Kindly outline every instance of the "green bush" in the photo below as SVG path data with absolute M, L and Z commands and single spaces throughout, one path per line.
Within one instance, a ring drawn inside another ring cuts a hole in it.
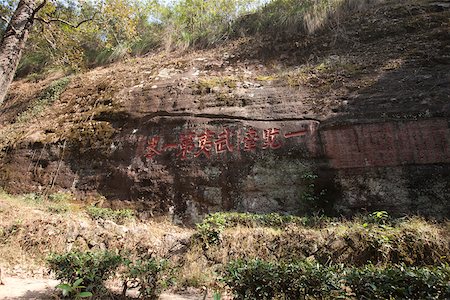
M 440 267 L 416 267 L 392 266 L 382 269 L 371 266 L 367 266 L 363 268 L 353 268 L 346 271 L 345 277 L 346 283 L 358 297 L 358 299 L 450 299 L 450 269 L 448 265 Z
M 137 288 L 139 291 L 139 297 L 145 299 L 157 299 L 162 290 L 171 284 L 172 278 L 168 266 L 168 260 L 152 258 L 145 259 L 139 259 L 135 261 L 125 260 L 126 270 L 123 275 L 124 281 L 124 292 L 129 288 Z
M 132 219 L 134 214 L 132 210 L 128 209 L 124 209 L 114 210 L 108 208 L 104 208 L 92 206 L 88 206 L 87 208 L 86 206 L 86 211 L 91 218 L 95 220 L 101 219 L 106 220 L 110 220 L 120 224 L 122 224 L 126 221 Z
M 450 268 L 447 264 L 439 267 L 407 267 L 403 265 L 378 268 L 370 265 L 361 267 L 327 266 L 315 263 L 307 262 L 280 263 L 257 260 L 250 261 L 233 261 L 225 267 L 223 280 L 233 291 L 237 299 L 366 299 L 450 299 Z
M 253 260 L 248 262 L 242 261 L 234 261 L 228 264 L 225 271 L 224 280 L 227 285 L 232 289 L 235 294 L 237 299 L 304 299 L 308 296 L 314 299 L 322 299 L 327 297 L 334 291 L 338 289 L 338 279 L 335 274 L 325 267 L 319 264 L 305 263 L 283 263 L 269 262 L 261 260 Z
M 114 273 L 121 264 L 123 260 L 121 256 L 109 251 L 99 252 L 82 252 L 75 251 L 62 254 L 53 254 L 47 259 L 50 270 L 54 272 L 57 279 L 67 284 L 72 284 L 78 280 L 82 279 L 87 292 L 91 292 L 95 295 L 100 295 L 105 292 L 104 282 L 114 274 Z

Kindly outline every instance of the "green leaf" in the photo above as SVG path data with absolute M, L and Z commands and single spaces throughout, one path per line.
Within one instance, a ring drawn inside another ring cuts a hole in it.
M 68 284 L 60 284 L 55 287 L 58 288 L 64 291 L 71 291 L 72 289 L 72 287 Z
M 78 297 L 83 298 L 85 298 L 93 296 L 94 295 L 90 292 L 83 292 L 79 293 Z
M 83 279 L 81 278 L 77 279 L 73 284 L 73 288 L 77 288 L 83 281 Z

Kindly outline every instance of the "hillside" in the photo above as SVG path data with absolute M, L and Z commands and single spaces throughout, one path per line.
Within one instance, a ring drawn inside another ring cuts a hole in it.
M 156 31 L 137 40 L 125 11 L 113 11 L 122 1 L 107 1 L 129 39 L 122 59 L 96 68 L 88 56 L 74 55 L 72 59 L 84 58 L 77 72 L 65 72 L 49 63 L 45 71 L 14 80 L 4 103 L 0 105 L 0 299 L 61 299 L 64 288 L 71 290 L 68 297 L 92 299 L 263 299 L 450 299 L 450 30 L 450 1 L 414 0 L 334 0 L 297 2 L 293 0 L 273 1 L 226 24 L 228 31 L 203 23 L 193 28 L 185 47 L 163 48 L 189 32 L 183 23 L 149 23 L 144 32 Z M 48 27 L 67 36 L 54 37 L 69 55 L 81 49 L 71 39 L 89 38 L 90 30 L 76 33 L 64 27 Z M 162 47 L 139 57 L 132 50 L 132 40 Z M 113 55 L 113 49 L 91 39 L 93 53 Z M 218 11 L 209 11 L 210 15 L 195 20 L 214 20 Z M 48 38 L 49 29 L 33 42 Z M 42 57 L 62 58 L 51 51 Z M 203 8 L 204 0 L 188 1 Z M 48 46 L 27 53 L 29 58 Z M 76 17 L 76 8 L 65 15 Z M 25 66 L 16 75 L 28 74 Z
M 10 193 L 51 193 L 58 190 L 69 191 L 88 203 L 101 201 L 104 206 L 135 208 L 149 215 L 173 213 L 175 222 L 190 222 L 198 220 L 206 213 L 224 210 L 263 212 L 306 213 L 319 210 L 331 215 L 341 214 L 348 215 L 360 211 L 386 210 L 395 215 L 414 213 L 441 218 L 450 217 L 450 133 L 449 128 L 450 106 L 450 8 L 447 2 L 421 1 L 384 1 L 346 15 L 338 12 L 312 34 L 294 33 L 279 35 L 275 32 L 240 38 L 209 49 L 159 53 L 129 60 L 70 76 L 54 73 L 44 78 L 32 77 L 14 82 L 9 96 L 1 108 L 0 121 L 1 164 L 0 185 Z

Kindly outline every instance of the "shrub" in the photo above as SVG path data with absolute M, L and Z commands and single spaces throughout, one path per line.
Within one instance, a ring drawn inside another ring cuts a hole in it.
M 356 268 L 348 269 L 345 275 L 346 283 L 358 297 L 358 299 L 450 299 L 450 269 L 448 265 L 439 267 L 416 267 L 392 266 L 382 269 L 371 266 L 367 266 L 362 268 Z
M 165 259 L 148 258 L 146 259 L 139 259 L 135 261 L 127 260 L 125 262 L 127 268 L 123 276 L 124 280 L 124 295 L 128 288 L 138 288 L 140 298 L 149 299 L 157 299 L 162 290 L 170 284 L 172 279 L 168 271 L 168 263 Z
M 325 298 L 338 288 L 338 279 L 335 274 L 323 265 L 304 262 L 300 263 L 279 263 L 260 260 L 253 260 L 248 262 L 242 261 L 234 261 L 228 264 L 225 271 L 224 281 L 233 291 L 238 299 L 272 299 L 280 297 L 283 299 L 303 299 L 307 296 L 316 297 L 312 299 L 321 299 Z
M 53 254 L 47 259 L 50 270 L 54 272 L 56 276 L 56 279 L 60 280 L 64 283 L 71 284 L 82 278 L 83 284 L 86 288 L 86 291 L 91 292 L 96 295 L 100 295 L 105 292 L 104 281 L 111 277 L 122 262 L 123 260 L 121 256 L 109 251 L 99 252 L 82 252 L 74 251 L 63 254 Z
M 282 263 L 257 260 L 250 261 L 234 261 L 228 264 L 225 269 L 223 280 L 233 291 L 237 299 L 334 299 L 338 298 L 345 299 L 391 299 L 450 299 L 450 268 L 447 264 L 439 267 L 408 267 L 404 265 L 397 265 L 384 268 L 378 268 L 371 265 L 360 267 L 327 266 L 310 262 L 300 262 Z
M 87 208 L 86 206 L 86 211 L 91 218 L 95 220 L 101 219 L 106 220 L 110 220 L 120 224 L 123 224 L 124 222 L 133 218 L 133 211 L 129 209 L 124 209 L 114 210 L 107 208 L 103 208 L 92 206 L 88 206 Z

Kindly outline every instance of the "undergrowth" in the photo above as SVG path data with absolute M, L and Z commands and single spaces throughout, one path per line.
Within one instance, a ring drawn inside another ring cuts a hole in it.
M 129 220 L 133 219 L 134 214 L 132 209 L 125 209 L 113 210 L 108 208 L 104 208 L 93 206 L 87 206 L 86 211 L 91 218 L 95 220 L 101 219 L 106 220 L 110 220 L 120 224 L 122 224 Z
M 121 281 L 125 289 L 138 288 L 143 298 L 152 298 L 174 283 L 176 288 L 206 287 L 210 290 L 220 289 L 225 284 L 235 292 L 238 299 L 339 299 L 445 299 L 448 295 L 450 238 L 448 222 L 437 223 L 418 217 L 393 218 L 384 210 L 351 219 L 333 218 L 318 216 L 304 217 L 275 214 L 218 213 L 208 216 L 197 227 L 196 231 L 164 226 L 158 229 L 153 221 L 148 223 L 138 220 L 118 226 L 104 222 L 94 222 L 90 219 L 118 220 L 127 221 L 131 213 L 95 207 L 86 208 L 92 213 L 88 219 L 85 214 L 48 215 L 47 205 L 67 203 L 72 195 L 64 193 L 50 194 L 45 199 L 36 194 L 28 194 L 19 198 L 0 192 L 1 229 L 0 234 L 2 265 L 5 261 L 42 260 L 48 253 L 55 252 L 50 260 L 51 267 L 68 289 L 83 279 L 75 288 L 79 292 L 92 292 L 95 297 L 103 293 L 104 281 L 110 278 Z M 99 290 L 91 289 L 94 284 Z
M 449 234 L 444 225 L 435 224 L 418 217 L 396 219 L 389 216 L 388 212 L 380 211 L 367 216 L 363 216 L 350 220 L 322 217 L 305 217 L 285 216 L 274 214 L 261 215 L 255 214 L 225 213 L 217 213 L 208 217 L 201 223 L 197 225 L 197 234 L 194 240 L 211 261 L 225 263 L 232 259 L 249 258 L 257 258 L 277 260 L 286 260 L 311 258 L 321 263 L 343 263 L 349 265 L 364 265 L 370 263 L 378 265 L 385 265 L 391 263 L 402 263 L 413 266 L 430 265 L 445 263 L 450 263 L 450 257 L 446 254 L 450 252 Z
M 225 268 L 223 280 L 233 292 L 236 299 L 384 299 L 448 299 L 450 295 L 450 268 L 448 264 L 434 267 L 411 267 L 403 265 L 397 265 L 381 268 L 370 265 L 359 267 L 345 267 L 341 265 L 327 266 L 307 261 L 283 263 L 259 260 L 252 260 L 248 261 L 238 260 L 229 263 Z
M 111 251 L 73 251 L 61 254 L 54 253 L 47 258 L 47 262 L 50 269 L 58 280 L 61 280 L 66 287 L 71 287 L 77 283 L 82 282 L 84 291 L 92 293 L 95 298 L 101 298 L 108 294 L 105 284 L 106 280 L 116 277 L 121 279 L 123 283 L 122 295 L 125 296 L 129 289 L 138 289 L 140 299 L 157 299 L 162 290 L 171 285 L 173 276 L 170 270 L 168 261 L 163 259 L 153 257 L 145 254 L 135 260 L 128 255 L 118 254 Z

